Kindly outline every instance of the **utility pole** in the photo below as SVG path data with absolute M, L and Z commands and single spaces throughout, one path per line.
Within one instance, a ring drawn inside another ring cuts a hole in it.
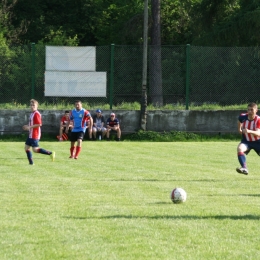
M 141 130 L 146 130 L 147 120 L 147 62 L 148 42 L 148 0 L 144 0 L 144 18 L 143 37 L 143 64 L 142 83 L 142 89 L 141 108 L 141 119 L 140 126 Z

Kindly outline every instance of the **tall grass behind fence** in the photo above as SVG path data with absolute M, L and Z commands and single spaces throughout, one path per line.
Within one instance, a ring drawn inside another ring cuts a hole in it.
M 152 103 L 155 96 L 162 98 L 163 105 L 170 104 L 186 105 L 187 109 L 191 104 L 200 105 L 205 104 L 234 105 L 253 101 L 258 103 L 260 95 L 260 47 L 203 47 L 186 45 L 186 46 L 148 46 L 148 77 L 147 82 L 148 102 Z M 45 52 L 45 45 L 30 44 L 21 46 L 5 47 L 0 47 L 0 103 L 27 104 L 29 99 L 34 98 L 45 104 L 69 104 L 74 103 L 75 97 L 45 97 L 44 92 Z M 108 45 L 108 46 L 96 46 L 96 71 L 107 71 L 107 82 L 106 97 L 78 97 L 84 102 L 94 105 L 110 104 L 110 108 L 124 102 L 141 102 L 142 74 L 142 56 L 143 46 Z M 154 63 L 154 57 L 158 58 L 158 54 L 161 62 L 159 65 Z M 157 85 L 151 85 L 155 81 Z

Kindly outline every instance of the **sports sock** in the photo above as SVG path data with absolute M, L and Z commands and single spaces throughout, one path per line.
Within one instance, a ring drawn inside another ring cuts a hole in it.
M 27 157 L 29 162 L 29 164 L 33 164 L 32 156 L 32 152 L 30 150 L 26 150 Z
M 72 156 L 74 156 L 75 147 L 71 147 L 70 150 L 71 157 Z
M 246 157 L 244 153 L 242 152 L 238 152 L 238 158 L 240 165 L 244 168 L 246 168 Z
M 42 148 L 40 148 L 36 151 L 39 153 L 47 155 L 49 155 L 53 153 Z
M 68 137 L 66 133 L 63 133 L 62 136 L 63 140 L 68 140 Z
M 81 150 L 81 147 L 77 146 L 76 148 L 76 152 L 75 157 L 79 157 L 78 156 Z

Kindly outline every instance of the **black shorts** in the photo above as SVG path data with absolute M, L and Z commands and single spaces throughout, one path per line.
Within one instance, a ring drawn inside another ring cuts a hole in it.
M 70 140 L 71 142 L 75 142 L 79 139 L 83 140 L 84 138 L 84 134 L 86 134 L 82 131 L 80 132 L 71 132 L 70 136 Z

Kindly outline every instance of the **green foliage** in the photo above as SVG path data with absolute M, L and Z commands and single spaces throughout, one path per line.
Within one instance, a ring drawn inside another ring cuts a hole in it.
M 54 45 L 61 46 L 77 46 L 79 42 L 77 35 L 76 35 L 73 37 L 67 36 L 65 32 L 61 29 L 63 28 L 61 27 L 56 31 L 54 31 L 51 29 L 49 34 L 46 35 L 44 39 L 38 41 L 39 44 L 46 44 L 56 46 Z
M 75 1 L 67 0 L 35 0 L 33 5 L 30 0 L 12 1 L 3 1 L 0 5 L 0 21 L 4 33 L 4 37 L 8 43 L 15 44 L 20 43 L 27 44 L 28 42 L 71 45 L 87 46 L 106 45 L 113 43 L 124 45 L 132 45 L 143 44 L 143 12 L 144 4 L 143 0 L 79 0 Z M 243 0 L 221 0 L 217 1 L 207 0 L 163 0 L 161 4 L 161 41 L 163 45 L 183 45 L 189 43 L 200 45 L 213 46 L 259 46 L 259 12 L 260 0 L 249 1 Z M 152 18 L 150 13 L 149 18 L 151 28 Z M 149 11 L 152 5 L 149 1 Z
M 169 132 L 165 132 L 161 133 L 152 131 L 143 131 L 141 130 L 136 133 L 130 134 L 125 136 L 123 140 L 138 141 L 142 141 L 163 142 L 177 142 L 182 141 L 180 142 L 193 141 L 207 141 L 211 140 L 211 141 L 232 140 L 240 140 L 238 139 L 242 137 L 241 136 L 232 134 L 223 134 L 219 133 L 216 135 L 203 134 L 188 132 L 173 131 Z

